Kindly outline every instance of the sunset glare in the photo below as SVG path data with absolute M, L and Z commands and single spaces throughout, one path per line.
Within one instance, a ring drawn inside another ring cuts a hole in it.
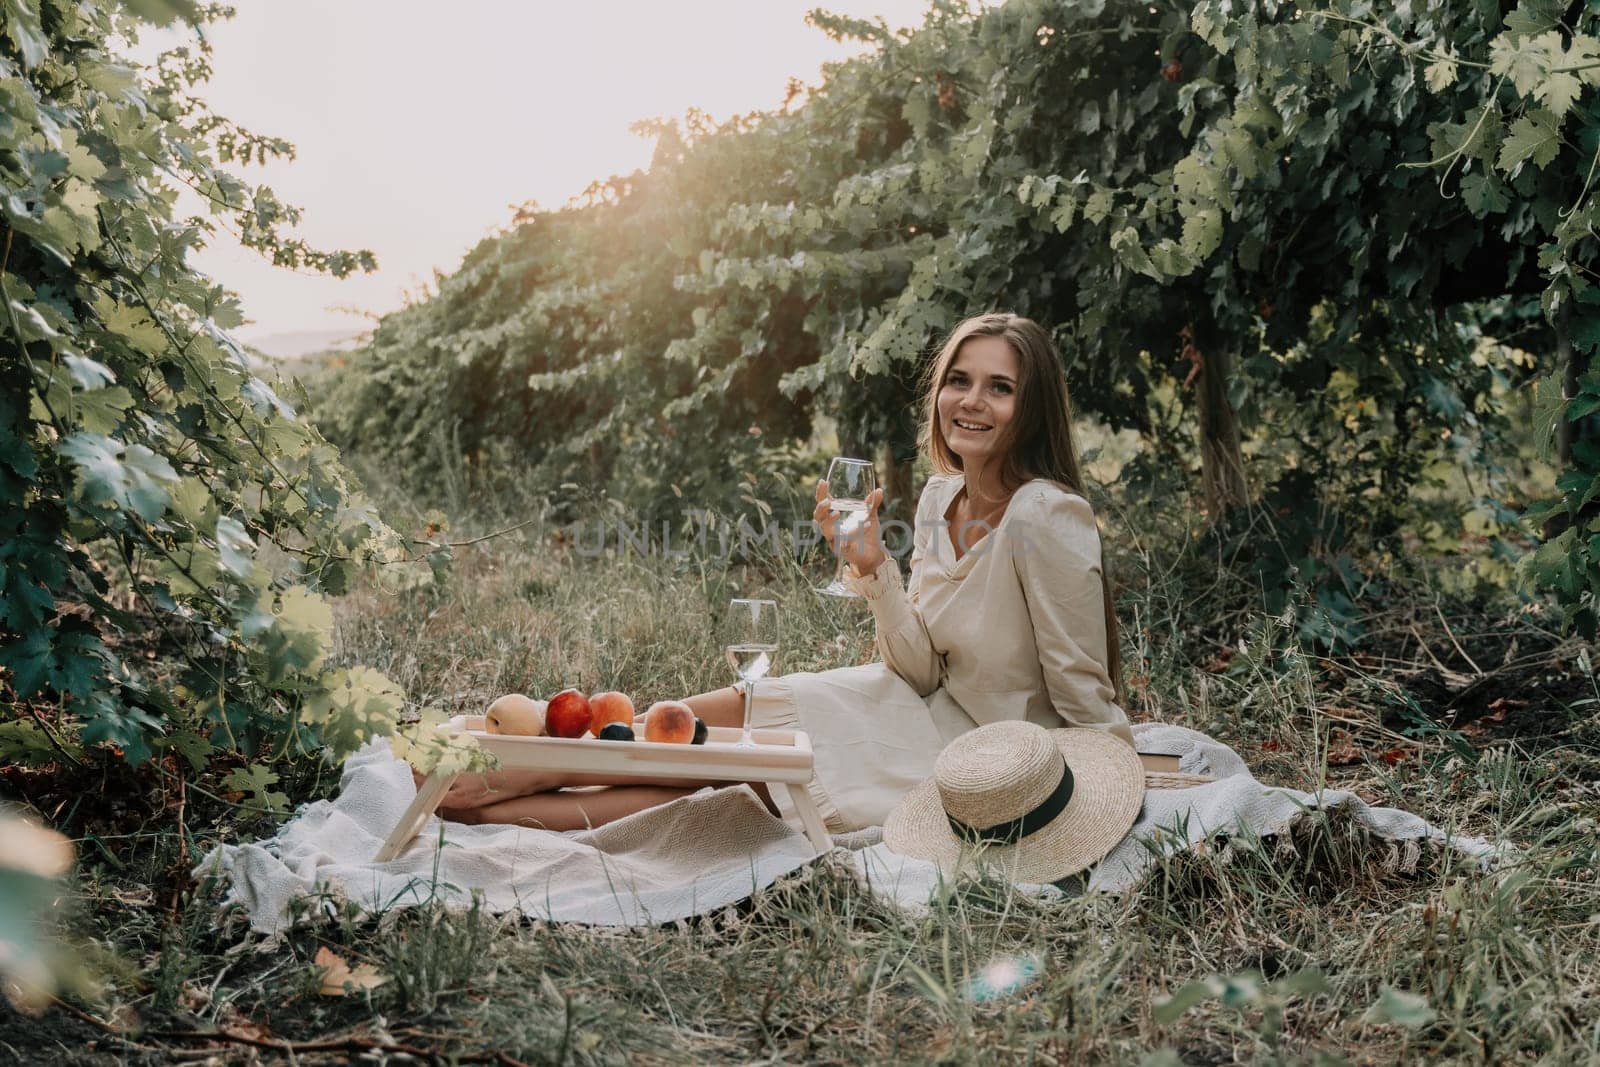
M 341 281 L 275 268 L 221 234 L 196 264 L 241 294 L 250 323 L 238 333 L 251 342 L 292 333 L 358 333 L 369 325 L 358 312 L 387 313 L 432 282 L 435 270 L 451 273 L 475 242 L 507 224 L 519 203 L 558 208 L 594 180 L 647 166 L 652 144 L 628 129 L 633 121 L 701 109 L 716 118 L 780 106 L 790 77 L 817 85 L 822 64 L 864 51 L 859 43 L 836 43 L 804 21 L 815 0 L 703 0 L 675 5 L 472 2 L 448 8 L 412 2 L 239 0 L 236 17 L 212 30 L 215 74 L 205 92 L 217 111 L 254 131 L 290 138 L 299 158 L 241 170 L 242 178 L 273 186 L 284 199 L 306 210 L 301 235 L 318 247 L 370 248 L 379 258 L 378 272 Z M 894 28 L 920 24 L 927 0 L 839 0 L 826 9 L 864 19 L 881 15 Z M 143 56 L 179 39 L 171 31 L 142 41 Z

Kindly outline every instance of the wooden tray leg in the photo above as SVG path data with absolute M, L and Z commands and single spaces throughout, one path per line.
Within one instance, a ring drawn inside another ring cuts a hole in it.
M 829 851 L 833 846 L 830 836 L 826 830 L 824 822 L 806 786 L 797 784 L 785 784 L 792 802 L 805 829 L 806 836 L 820 853 Z
M 416 835 L 428 818 L 434 813 L 447 790 L 457 777 L 458 773 L 434 771 L 421 785 L 414 800 L 401 817 L 374 857 L 373 862 L 384 863 L 393 860 Z

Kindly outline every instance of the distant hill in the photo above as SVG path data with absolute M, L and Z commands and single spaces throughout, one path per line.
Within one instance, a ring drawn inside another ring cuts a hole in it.
M 270 359 L 278 361 L 294 361 L 329 351 L 346 350 L 358 346 L 367 335 L 369 330 L 327 329 L 275 333 L 243 342 L 247 347 Z

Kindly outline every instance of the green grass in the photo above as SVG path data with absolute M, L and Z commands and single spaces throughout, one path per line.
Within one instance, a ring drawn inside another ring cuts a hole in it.
M 624 932 L 532 923 L 485 913 L 411 909 L 364 921 L 342 913 L 264 952 L 240 949 L 240 922 L 218 923 L 206 888 L 186 885 L 187 865 L 213 843 L 265 836 L 274 819 L 225 802 L 212 778 L 179 796 L 172 781 L 106 764 L 101 788 L 71 802 L 65 782 L 42 771 L 28 781 L 29 798 L 80 844 L 75 929 L 103 976 L 101 991 L 36 1021 L 0 1015 L 0 1046 L 25 1062 L 165 1063 L 207 1047 L 190 1033 L 221 1027 L 256 1042 L 299 1041 L 295 1063 L 348 1063 L 360 1048 L 403 1046 L 430 1062 L 635 1063 L 1349 1062 L 1580 1063 L 1600 1060 L 1600 891 L 1595 878 L 1600 791 L 1600 690 L 1579 663 L 1580 642 L 1557 640 L 1543 612 L 1493 588 L 1451 593 L 1426 566 L 1383 573 L 1391 591 L 1360 654 L 1326 657 L 1300 644 L 1291 619 L 1262 615 L 1247 584 L 1207 552 L 1191 512 L 1118 503 L 1105 514 L 1135 718 L 1191 725 L 1235 745 L 1261 778 L 1305 789 L 1331 783 L 1467 833 L 1509 838 L 1524 848 L 1516 864 L 1484 876 L 1452 853 L 1375 842 L 1344 818 L 1313 817 L 1283 840 L 1223 842 L 1163 860 L 1147 883 L 1131 894 L 1038 901 L 982 879 L 952 887 L 923 915 L 905 915 L 869 896 L 840 865 L 822 862 L 722 912 L 671 926 Z M 728 597 L 759 592 L 779 598 L 786 614 L 781 670 L 813 670 L 861 662 L 873 656 L 870 614 L 808 593 L 825 564 L 772 558 L 731 566 L 647 557 L 581 560 L 531 530 L 462 548 L 445 584 L 392 594 L 368 584 L 339 604 L 338 657 L 383 669 L 421 705 L 466 712 L 505 692 L 619 686 L 644 702 L 726 684 L 713 623 Z M 324 997 L 311 959 L 322 946 L 394 977 L 370 993 Z M 275 766 L 295 801 L 330 794 L 337 775 L 306 760 Z M 220 1063 L 286 1056 L 236 1043 L 215 1048 Z M 462 540 L 505 519 L 503 513 L 457 529 Z

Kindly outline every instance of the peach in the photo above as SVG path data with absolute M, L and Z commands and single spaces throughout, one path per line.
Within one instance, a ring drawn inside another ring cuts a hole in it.
M 534 700 L 520 693 L 500 696 L 490 705 L 485 714 L 485 729 L 487 733 L 510 735 L 539 736 L 544 733 L 546 725 L 546 702 Z
M 644 740 L 651 742 L 686 744 L 691 743 L 695 733 L 696 717 L 689 705 L 681 701 L 667 700 L 657 702 L 650 707 L 645 717 Z
M 619 723 L 632 727 L 635 715 L 635 706 L 627 695 L 618 691 L 604 691 L 593 695 L 589 698 L 594 717 L 590 728 L 597 737 L 608 724 Z
M 593 722 L 593 711 L 587 697 L 580 691 L 574 688 L 567 688 L 550 697 L 546 711 L 547 729 L 551 736 L 567 738 L 579 738 L 589 730 Z

